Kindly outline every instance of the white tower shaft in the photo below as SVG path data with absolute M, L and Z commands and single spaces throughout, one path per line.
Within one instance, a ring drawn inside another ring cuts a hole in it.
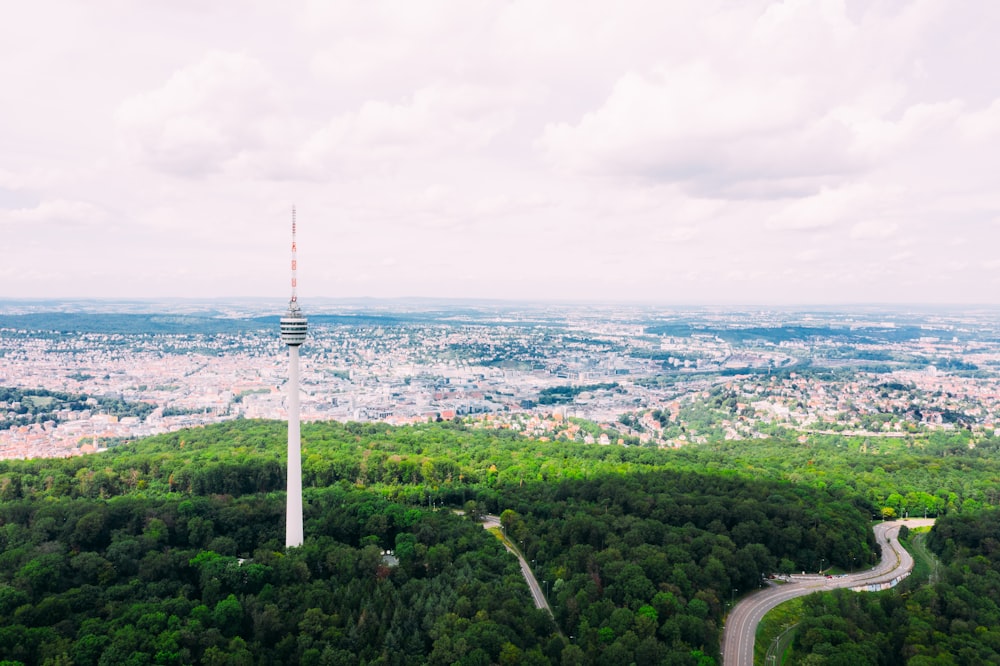
M 289 345 L 288 418 L 287 484 L 286 519 L 286 547 L 297 547 L 302 545 L 304 540 L 301 461 L 299 378 L 299 349 L 297 345 Z

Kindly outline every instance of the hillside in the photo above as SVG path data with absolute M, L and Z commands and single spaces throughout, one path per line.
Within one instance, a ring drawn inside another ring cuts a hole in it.
M 736 451 L 694 447 L 681 451 L 537 441 L 449 424 L 396 429 L 381 425 L 318 423 L 303 425 L 306 545 L 286 553 L 283 547 L 284 425 L 278 422 L 237 421 L 155 437 L 90 457 L 0 463 L 0 654 L 26 664 L 335 663 L 709 663 L 718 656 L 719 627 L 728 601 L 760 585 L 762 572 L 814 568 L 821 559 L 841 566 L 876 556 L 868 522 L 878 507 L 849 478 L 856 455 L 818 445 L 811 451 L 775 440 Z M 482 512 L 497 513 L 547 589 L 557 621 L 534 609 L 514 559 L 474 519 Z M 898 486 L 976 506 L 979 501 L 943 488 L 927 488 L 905 454 L 896 460 Z M 962 467 L 970 492 L 979 493 L 973 480 L 995 474 L 989 462 L 957 456 L 936 459 L 943 477 Z M 787 470 L 775 460 L 783 449 L 786 462 L 807 454 L 824 472 Z

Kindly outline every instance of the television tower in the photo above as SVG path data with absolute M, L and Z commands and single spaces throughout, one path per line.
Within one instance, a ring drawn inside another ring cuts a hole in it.
M 297 302 L 297 267 L 296 222 L 294 206 L 292 212 L 291 281 L 291 297 L 288 310 L 280 320 L 281 339 L 289 349 L 288 414 L 286 530 L 286 548 L 302 546 L 304 540 L 301 462 L 299 383 L 299 346 L 305 341 L 307 329 L 307 320 L 302 313 Z

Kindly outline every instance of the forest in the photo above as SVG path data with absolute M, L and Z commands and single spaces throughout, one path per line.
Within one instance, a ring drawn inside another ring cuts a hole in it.
M 933 547 L 963 575 L 942 598 L 959 600 L 989 592 L 994 534 L 978 526 L 985 507 L 995 504 L 998 472 L 994 457 L 937 440 L 888 455 L 867 455 L 840 440 L 818 438 L 807 446 L 775 438 L 740 447 L 724 443 L 673 450 L 538 441 L 450 422 L 398 429 L 380 424 L 307 423 L 302 426 L 306 545 L 284 550 L 285 425 L 279 422 L 240 420 L 162 435 L 86 457 L 0 462 L 0 655 L 11 663 L 34 664 L 515 664 L 712 664 L 718 661 L 720 629 L 727 607 L 773 572 L 815 569 L 821 559 L 843 569 L 878 556 L 869 525 L 885 508 L 943 516 Z M 476 520 L 484 513 L 499 515 L 507 536 L 542 580 L 555 617 L 535 609 L 515 559 Z M 970 642 L 991 640 L 963 609 L 954 611 Z

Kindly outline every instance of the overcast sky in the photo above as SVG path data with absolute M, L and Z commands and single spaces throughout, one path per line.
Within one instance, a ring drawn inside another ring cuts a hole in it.
M 0 297 L 288 297 L 291 206 L 297 206 L 299 226 L 299 296 L 307 311 L 309 297 L 464 297 L 722 304 L 931 303 L 999 303 L 1000 285 L 1000 3 L 992 0 L 916 1 L 511 1 L 290 2 L 242 0 L 60 1 L 6 2 L 0 16 Z

